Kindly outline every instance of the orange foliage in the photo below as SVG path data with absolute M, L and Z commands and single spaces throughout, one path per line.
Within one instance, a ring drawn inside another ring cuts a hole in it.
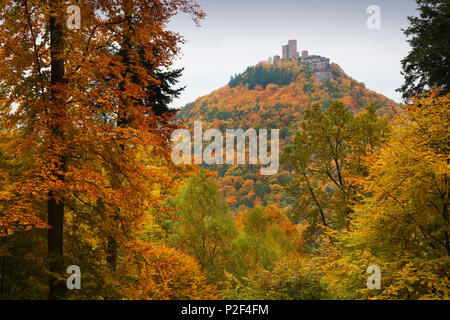
M 202 299 L 217 299 L 218 295 L 214 286 L 208 283 L 206 277 L 202 272 L 198 263 L 194 258 L 179 250 L 169 247 L 158 245 L 140 243 L 130 250 L 129 262 L 125 263 L 119 271 L 119 275 L 123 275 L 129 278 L 129 273 L 133 274 L 132 279 L 129 283 L 122 291 L 125 298 L 134 299 L 168 300 L 172 299 L 183 300 L 187 299 L 191 300 Z M 141 259 L 135 259 L 134 255 L 139 255 Z

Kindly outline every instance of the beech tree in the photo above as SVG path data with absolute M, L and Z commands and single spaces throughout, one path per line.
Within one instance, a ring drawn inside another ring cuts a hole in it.
M 180 220 L 175 223 L 172 241 L 176 247 L 185 250 L 196 258 L 199 262 L 203 269 L 208 271 L 209 276 L 213 279 L 220 279 L 223 275 L 223 268 L 230 253 L 232 242 L 237 232 L 231 217 L 227 212 L 227 208 L 212 178 L 208 176 L 206 171 L 201 170 L 197 175 L 188 179 L 180 194 L 179 201 L 179 210 Z
M 3 194 L 7 196 L 8 204 L 2 214 L 2 229 L 6 236 L 20 229 L 48 228 L 49 277 L 49 298 L 64 298 L 66 286 L 62 280 L 65 276 L 63 243 L 64 224 L 75 221 L 80 210 L 102 216 L 102 226 L 98 228 L 98 241 L 114 233 L 114 238 L 126 250 L 131 246 L 136 232 L 151 213 L 167 211 L 157 209 L 165 192 L 173 183 L 176 170 L 171 169 L 168 147 L 172 127 L 160 124 L 168 121 L 160 111 L 157 100 L 165 101 L 160 92 L 168 92 L 167 83 L 174 74 L 169 74 L 165 83 L 159 68 L 169 68 L 183 40 L 181 35 L 165 29 L 168 19 L 181 11 L 190 14 L 196 23 L 205 15 L 194 1 L 179 0 L 159 1 L 117 0 L 81 1 L 77 3 L 81 10 L 81 29 L 67 28 L 67 8 L 70 3 L 65 1 L 24 0 L 20 1 L 2 1 L 0 8 L 0 84 L 3 137 L 8 139 L 3 152 L 11 163 L 21 163 L 22 171 L 12 176 Z M 117 59 L 117 52 L 126 48 L 139 48 L 139 53 L 130 49 L 128 61 Z M 127 126 L 119 125 L 126 118 Z M 162 84 L 164 89 L 155 89 Z
M 383 148 L 368 158 L 368 175 L 361 179 L 365 197 L 355 206 L 353 230 L 333 233 L 334 243 L 323 246 L 324 254 L 319 258 L 324 262 L 322 270 L 330 289 L 335 293 L 337 298 L 361 298 L 374 297 L 382 299 L 449 299 L 449 278 L 450 262 L 449 239 L 449 138 L 449 95 L 439 97 L 438 92 L 432 92 L 419 98 L 415 98 L 405 106 L 405 112 L 395 120 L 392 130 L 392 136 Z M 367 280 L 366 268 L 371 265 L 379 266 L 382 278 L 380 290 L 368 290 L 360 284 Z
M 374 105 L 369 105 L 366 110 L 355 117 L 347 110 L 341 102 L 334 102 L 325 112 L 318 104 L 305 111 L 305 119 L 302 125 L 302 130 L 297 133 L 292 145 L 287 146 L 282 157 L 282 163 L 295 172 L 292 179 L 286 183 L 287 192 L 296 198 L 296 219 L 306 225 L 305 236 L 312 246 L 322 237 L 324 228 L 330 228 L 334 230 L 350 230 L 352 207 L 358 200 L 359 194 L 359 189 L 354 179 L 367 174 L 363 160 L 367 156 L 380 147 L 387 135 L 388 128 L 386 120 L 376 115 Z

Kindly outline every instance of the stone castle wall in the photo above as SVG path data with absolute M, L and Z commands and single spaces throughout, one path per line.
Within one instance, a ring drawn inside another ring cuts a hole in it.
M 331 70 L 330 59 L 316 55 L 309 55 L 307 50 L 303 50 L 301 53 L 302 62 L 309 66 L 312 70 L 317 81 L 321 83 L 325 82 L 331 79 L 332 75 Z M 295 60 L 299 58 L 299 53 L 297 50 L 297 40 L 289 40 L 287 45 L 282 45 L 282 54 L 281 59 L 286 60 L 291 59 Z M 276 55 L 273 57 L 269 58 L 268 62 L 276 64 L 280 61 L 280 55 Z
M 317 81 L 321 83 L 331 79 L 332 73 L 331 75 L 331 70 L 330 59 L 316 55 L 310 55 L 312 56 L 308 56 L 302 57 L 302 62 L 309 66 L 312 70 Z

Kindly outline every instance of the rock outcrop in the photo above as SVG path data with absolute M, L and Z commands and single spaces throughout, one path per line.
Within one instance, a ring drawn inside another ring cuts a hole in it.
M 301 62 L 304 63 L 309 66 L 314 73 L 314 75 L 317 81 L 321 83 L 326 82 L 326 81 L 331 79 L 332 75 L 331 70 L 330 59 L 316 55 L 309 55 L 301 58 Z

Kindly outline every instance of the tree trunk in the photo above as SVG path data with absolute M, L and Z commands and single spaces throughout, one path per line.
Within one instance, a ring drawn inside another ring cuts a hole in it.
M 121 46 L 121 55 L 122 61 L 127 67 L 124 75 L 125 79 L 129 71 L 129 53 L 130 47 L 129 40 L 130 42 L 131 23 L 129 18 L 133 9 L 131 9 L 132 3 L 128 0 L 122 0 L 122 8 L 124 12 L 124 40 Z M 107 255 L 106 260 L 108 266 L 114 277 L 116 275 L 119 244 L 112 234 L 107 238 Z M 120 111 L 120 109 L 117 121 L 117 127 L 127 127 L 129 121 L 126 112 Z M 113 189 L 115 183 L 119 188 L 120 184 L 120 179 L 116 177 L 113 169 L 112 175 L 113 185 Z M 125 110 L 128 105 L 128 101 L 121 96 L 121 101 Z M 119 85 L 121 93 L 125 91 L 125 81 Z M 124 152 L 125 147 L 122 143 L 118 147 Z M 116 216 L 111 216 L 111 218 L 114 222 L 118 222 Z
M 58 141 L 55 143 L 62 143 L 64 138 L 59 122 L 54 119 L 61 116 L 64 106 L 64 102 L 59 95 L 59 86 L 64 85 L 64 60 L 62 56 L 64 49 L 64 35 L 63 22 L 64 18 L 60 16 L 60 10 L 58 7 L 61 1 L 53 0 L 50 3 L 51 14 L 50 19 L 50 35 L 51 57 L 51 104 L 52 102 L 51 110 L 52 120 L 54 123 L 51 129 L 53 136 L 52 141 Z M 64 207 L 63 200 L 56 198 L 54 192 L 50 190 L 48 202 L 48 224 L 51 226 L 48 230 L 48 245 L 49 267 L 50 274 L 49 281 L 49 299 L 60 299 L 64 298 L 66 289 L 64 281 L 57 279 L 56 275 L 58 274 L 62 276 L 64 271 L 63 258 L 63 229 Z M 59 154 L 56 166 L 56 172 L 65 172 L 65 157 Z M 64 180 L 64 175 L 58 174 L 57 178 L 62 181 Z
M 115 275 L 117 268 L 118 246 L 117 242 L 114 237 L 110 236 L 109 238 L 108 236 L 107 256 L 106 260 L 108 265 L 110 269 L 113 273 Z

